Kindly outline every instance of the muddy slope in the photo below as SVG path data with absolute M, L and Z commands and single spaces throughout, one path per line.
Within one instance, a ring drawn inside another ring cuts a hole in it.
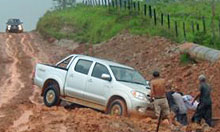
M 89 132 L 98 131 L 113 132 L 111 131 L 125 132 L 129 131 L 134 132 L 151 132 L 156 130 L 157 121 L 148 117 L 117 117 L 106 115 L 98 111 L 65 102 L 59 107 L 48 108 L 43 104 L 39 88 L 32 85 L 32 81 L 31 79 L 35 64 L 38 62 L 49 63 L 54 63 L 66 56 L 72 53 L 78 53 L 89 54 L 95 56 L 112 60 L 135 67 L 149 80 L 153 69 L 157 69 L 161 71 L 163 76 L 168 80 L 168 85 L 181 87 L 184 92 L 188 94 L 194 94 L 197 88 L 197 75 L 203 72 L 207 74 L 209 82 L 212 84 L 213 88 L 214 116 L 218 116 L 219 106 L 218 102 L 219 96 L 218 88 L 219 84 L 218 78 L 220 74 L 219 69 L 219 64 L 212 64 L 205 62 L 200 62 L 196 64 L 181 65 L 179 61 L 179 55 L 176 44 L 162 38 L 143 36 L 132 36 L 128 34 L 124 34 L 114 38 L 106 43 L 93 48 L 83 45 L 74 50 L 64 46 L 54 45 L 44 41 L 37 33 L 25 33 L 21 34 L 0 34 L 0 60 L 1 58 L 0 68 L 0 132 L 70 132 L 74 131 L 79 132 Z M 165 122 L 161 127 L 161 131 L 169 132 L 171 131 L 170 127 Z M 217 130 L 216 126 L 213 131 Z

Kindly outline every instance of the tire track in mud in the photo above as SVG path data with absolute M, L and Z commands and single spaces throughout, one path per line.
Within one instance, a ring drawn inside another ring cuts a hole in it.
M 23 107 L 22 109 L 23 113 L 22 114 L 18 119 L 14 121 L 12 126 L 8 128 L 10 129 L 7 131 L 17 131 L 17 132 L 26 130 L 28 128 L 22 124 L 24 124 L 28 122 L 29 121 L 29 117 L 33 114 L 33 111 L 31 110 L 25 110 Z M 25 34 L 23 34 L 21 35 L 19 35 L 19 37 L 21 36 L 21 38 L 20 43 L 23 48 L 22 49 L 25 54 L 30 57 L 31 57 L 30 54 L 32 54 L 33 51 L 34 53 L 32 46 L 31 49 L 31 53 L 29 51 L 28 47 L 27 47 L 25 42 L 26 40 L 27 39 Z M 31 78 L 31 74 L 30 73 L 29 78 Z M 30 66 L 33 67 L 33 66 L 34 65 Z
M 24 33 L 22 34 L 0 34 L 1 50 L 1 54 L 5 54 L 7 55 L 1 55 L 1 59 L 3 57 L 3 62 L 6 61 L 6 63 L 1 64 L 6 67 L 7 67 L 3 73 L 4 79 L 1 78 L 2 85 L 0 87 L 0 131 L 5 131 L 12 132 L 23 131 L 27 129 L 26 126 L 21 125 L 28 122 L 30 117 L 33 113 L 33 104 L 37 105 L 32 101 L 31 102 L 31 97 L 38 92 L 33 91 L 31 77 L 32 79 L 33 66 L 39 61 L 35 53 L 35 47 L 32 46 L 32 42 L 34 38 L 31 38 L 29 33 Z
M 23 33 L 21 34 L 0 34 L 0 42 L 5 47 L 2 49 L 5 49 L 3 53 L 7 51 L 7 57 L 10 58 L 10 63 L 7 63 L 7 69 L 3 72 L 8 74 L 3 81 L 5 86 L 13 88 L 17 91 L 13 93 L 13 96 L 0 107 L 0 132 L 21 132 L 25 131 L 29 132 L 40 131 L 57 131 L 64 132 L 68 131 L 68 126 L 61 121 L 66 121 L 68 117 L 64 108 L 60 108 L 50 109 L 44 106 L 42 102 L 42 98 L 40 96 L 40 89 L 36 86 L 32 85 L 32 74 L 34 71 L 35 64 L 41 61 L 49 62 L 50 53 L 47 52 L 47 48 L 51 46 L 43 45 L 48 43 L 35 33 Z M 6 83 L 7 80 L 10 80 L 12 71 L 11 68 L 14 67 L 14 73 L 16 70 L 16 76 L 14 75 L 18 80 L 17 81 L 13 81 L 9 84 Z M 41 120 L 45 118 L 49 120 Z M 17 85 L 24 85 L 22 87 Z M 5 56 L 5 60 L 8 60 Z M 16 82 L 21 84 L 15 84 Z M 2 88 L 0 85 L 0 90 Z M 2 65 L 5 66 L 6 64 Z M 4 92 L 1 93 L 5 94 Z
M 2 105 L 8 103 L 13 97 L 17 95 L 19 90 L 24 87 L 24 82 L 23 84 L 20 80 L 21 75 L 18 71 L 18 69 L 17 64 L 20 63 L 18 57 L 18 52 L 19 54 L 18 48 L 14 46 L 15 47 L 10 46 L 11 42 L 13 42 L 13 40 L 12 35 L 7 35 L 7 38 L 5 42 L 6 47 L 5 51 L 8 57 L 12 59 L 12 64 L 7 68 L 9 71 L 9 78 L 5 80 L 3 84 L 0 88 L 1 89 L 0 94 L 0 107 L 2 107 Z M 15 41 L 14 43 L 16 43 Z
M 46 124 L 48 124 L 50 121 L 51 120 L 45 121 L 38 120 L 40 121 L 35 123 L 30 121 L 31 117 L 33 117 L 34 113 L 38 115 L 41 113 L 42 108 L 45 109 L 41 106 L 43 106 L 39 101 L 40 93 L 40 89 L 36 86 L 32 85 L 32 95 L 29 96 L 29 99 L 32 104 L 32 107 L 23 107 L 21 108 L 23 112 L 18 119 L 13 122 L 13 126 L 12 124 L 7 131 L 10 132 L 14 132 L 14 131 L 18 132 L 27 131 L 33 131 L 39 129 L 38 127 L 39 123 Z M 47 54 L 46 56 L 43 52 L 40 53 L 41 55 L 35 53 L 41 49 L 38 47 L 39 43 L 33 38 L 37 37 L 30 33 L 28 34 L 22 34 L 21 40 L 20 43 L 22 46 L 23 52 L 25 52 L 25 54 L 31 58 L 31 64 L 33 68 L 32 69 L 32 73 L 34 72 L 34 66 L 39 62 L 42 55 L 42 53 L 44 57 L 43 59 L 47 58 Z M 59 126 L 59 130 L 62 130 L 62 132 L 66 132 L 67 130 L 66 126 L 64 124 L 60 124 Z M 32 76 L 32 75 L 33 74 L 29 74 L 29 80 L 31 80 Z M 66 117 L 67 116 L 63 117 L 66 118 Z M 47 128 L 42 128 L 45 129 Z
M 22 45 L 23 49 L 22 49 L 25 54 L 32 60 L 31 63 L 32 73 L 34 72 L 34 68 L 33 68 L 38 61 L 39 63 L 39 59 L 36 56 L 35 51 L 31 43 L 32 42 L 32 38 L 31 38 L 30 34 L 22 34 L 22 35 L 20 43 Z M 29 121 L 29 118 L 32 114 L 33 116 L 33 109 L 30 109 L 24 108 L 22 109 L 23 113 L 18 119 L 14 121 L 12 126 L 10 127 L 8 131 L 18 131 L 16 132 L 24 131 L 28 129 L 28 126 L 26 125 Z M 34 90 L 32 94 L 29 98 L 29 99 L 36 107 L 37 103 L 34 100 L 35 95 L 39 92 L 33 85 L 32 87 Z M 29 78 L 31 81 L 32 75 L 30 73 Z

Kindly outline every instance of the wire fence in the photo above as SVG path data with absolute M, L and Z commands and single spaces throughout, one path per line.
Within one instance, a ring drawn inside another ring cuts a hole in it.
M 168 30 L 170 30 L 174 31 L 175 35 L 176 38 L 180 38 L 185 41 L 189 39 L 190 39 L 191 36 L 201 35 L 199 37 L 202 35 L 209 35 L 213 42 L 218 38 L 219 40 L 220 36 L 220 18 L 217 20 L 215 20 L 216 25 L 215 23 L 214 29 L 211 23 L 211 19 L 208 19 L 204 16 L 200 18 L 196 17 L 192 19 L 188 20 L 181 19 L 180 16 L 173 14 L 172 13 L 172 17 L 169 13 L 160 12 L 154 7 L 153 6 L 143 2 L 138 1 L 126 0 L 83 0 L 83 4 L 87 6 L 100 6 L 105 7 L 112 10 L 116 10 L 123 11 L 127 10 L 130 12 L 134 12 L 138 15 L 143 15 L 150 18 L 151 22 L 152 20 L 155 26 L 160 26 L 167 27 Z

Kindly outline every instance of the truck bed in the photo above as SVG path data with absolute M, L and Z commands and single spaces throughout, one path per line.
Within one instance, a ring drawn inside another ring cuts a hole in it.
M 60 67 L 55 66 L 55 65 L 46 64 L 42 64 L 38 63 L 36 66 L 35 71 L 34 80 L 34 84 L 42 88 L 45 82 L 50 79 L 58 81 L 58 82 L 60 85 L 61 93 L 64 93 L 62 92 L 63 90 L 63 86 L 66 79 L 66 76 L 68 69 Z

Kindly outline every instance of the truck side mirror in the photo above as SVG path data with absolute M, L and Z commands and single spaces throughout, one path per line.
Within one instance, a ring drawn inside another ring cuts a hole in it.
M 112 79 L 110 75 L 108 74 L 102 74 L 101 77 L 103 80 L 111 81 Z

